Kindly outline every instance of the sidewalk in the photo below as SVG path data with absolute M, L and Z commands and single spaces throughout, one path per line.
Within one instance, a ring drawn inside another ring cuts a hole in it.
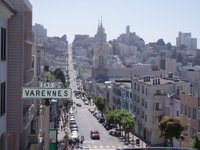
M 62 143 L 63 147 L 67 145 L 67 140 L 68 142 L 69 137 L 68 137 L 70 132 L 69 131 L 69 127 L 68 129 L 67 124 L 66 120 L 67 122 L 66 117 L 67 115 L 65 111 L 63 110 L 62 109 L 61 116 L 58 130 L 57 141 Z
M 134 148 L 145 148 L 146 147 L 146 143 L 143 141 L 141 140 L 143 139 L 141 139 L 132 133 L 130 133 L 129 136 L 132 140 L 133 138 L 134 143 Z M 133 146 L 132 144 L 129 145 Z

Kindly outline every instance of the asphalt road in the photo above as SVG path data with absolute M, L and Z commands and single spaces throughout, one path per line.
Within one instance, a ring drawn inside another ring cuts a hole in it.
M 82 99 L 76 99 L 73 93 L 72 96 L 73 94 L 72 98 L 74 102 L 77 102 L 82 104 L 82 107 L 75 106 L 75 112 L 78 111 L 75 114 L 76 121 L 79 128 L 79 135 L 84 137 L 83 147 L 91 149 L 109 149 L 126 148 L 127 146 L 116 137 L 110 136 L 108 133 L 108 132 L 88 110 L 89 107 L 95 107 L 93 106 L 85 105 Z M 71 90 L 72 88 L 72 92 L 75 90 L 77 90 L 77 83 L 76 79 L 77 75 L 76 72 L 73 67 L 72 54 L 71 48 L 69 46 L 69 59 L 68 57 L 69 65 L 70 85 Z M 100 140 L 92 140 L 90 137 L 90 131 L 94 129 L 97 130 L 100 132 Z

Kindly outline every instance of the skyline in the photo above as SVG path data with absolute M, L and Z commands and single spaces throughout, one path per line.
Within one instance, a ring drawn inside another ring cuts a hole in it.
M 44 0 L 39 2 L 35 0 L 29 0 L 32 5 L 33 13 L 33 25 L 36 23 L 43 25 L 47 30 L 47 36 L 58 36 L 60 37 L 65 34 L 67 35 L 67 38 L 70 43 L 73 41 L 75 34 L 86 34 L 93 36 L 97 33 L 98 21 L 102 18 L 103 25 L 105 29 L 107 36 L 107 41 L 117 38 L 120 34 L 125 33 L 126 26 L 130 24 L 130 31 L 136 33 L 140 37 L 144 39 L 145 43 L 155 42 L 162 37 L 166 44 L 168 41 L 174 45 L 176 44 L 176 37 L 178 36 L 178 32 L 190 32 L 193 38 L 197 38 L 197 47 L 200 48 L 200 20 L 198 15 L 200 14 L 200 9 L 198 8 L 200 5 L 200 1 L 196 0 L 189 1 L 175 0 L 150 0 L 152 1 L 144 0 L 129 0 L 119 1 L 116 3 L 117 0 L 108 0 L 110 1 L 102 0 L 85 0 L 84 2 L 79 0 L 74 0 L 72 1 L 68 0 L 60 1 L 59 3 L 55 1 L 50 1 Z

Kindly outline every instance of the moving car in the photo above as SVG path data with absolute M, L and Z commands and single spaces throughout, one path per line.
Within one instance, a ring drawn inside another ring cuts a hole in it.
M 90 134 L 91 139 L 100 139 L 100 134 L 98 130 L 92 130 L 91 129 Z

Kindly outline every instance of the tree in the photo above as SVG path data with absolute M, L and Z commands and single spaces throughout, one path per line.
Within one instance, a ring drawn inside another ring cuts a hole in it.
M 114 109 L 116 110 L 112 110 L 106 113 L 106 121 L 111 124 L 114 124 L 116 127 L 119 126 L 121 132 L 123 128 L 124 132 L 125 130 L 125 139 L 127 139 L 128 137 L 128 141 L 129 143 L 129 133 L 133 128 L 135 123 L 132 114 L 122 109 Z
M 172 50 L 172 46 L 170 42 L 169 41 L 166 45 L 166 46 L 168 50 Z
M 194 138 L 192 144 L 192 148 L 200 149 L 200 138 L 196 135 L 194 135 Z
M 157 45 L 161 46 L 165 46 L 165 43 L 163 39 L 159 39 L 157 42 Z
M 57 79 L 59 79 L 63 84 L 64 85 L 66 86 L 66 81 L 65 76 L 63 72 L 60 68 L 57 68 L 53 73 Z
M 103 115 L 103 113 L 105 109 L 105 99 L 103 97 L 97 96 L 99 97 L 95 97 L 95 101 L 94 102 L 98 110 L 102 112 L 102 117 Z
M 129 142 L 129 132 L 133 129 L 134 125 L 135 124 L 134 119 L 131 113 L 128 112 L 123 110 L 123 113 L 121 115 L 123 116 L 119 117 L 122 119 L 120 120 L 123 130 L 124 128 L 125 134 L 125 139 L 128 139 L 128 144 Z
M 165 141 L 165 143 L 169 141 L 167 140 L 169 140 L 171 146 L 173 146 L 173 138 L 179 139 L 182 134 L 182 133 L 184 129 L 184 128 L 178 119 L 172 118 L 165 116 L 160 120 L 159 125 L 159 126 L 161 133 L 160 137 L 163 137 Z

